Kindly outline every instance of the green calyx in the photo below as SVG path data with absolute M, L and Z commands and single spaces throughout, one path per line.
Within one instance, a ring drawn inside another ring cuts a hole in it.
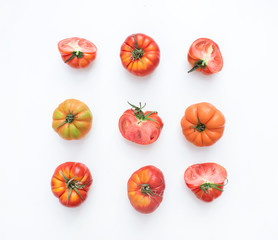
M 144 195 L 148 195 L 149 199 L 149 202 L 151 202 L 151 198 L 155 199 L 157 197 L 155 196 L 162 197 L 163 190 L 160 194 L 156 194 L 158 193 L 154 190 L 152 190 L 150 186 L 148 185 L 150 184 L 140 184 L 141 188 L 141 193 L 146 194 Z
M 142 62 L 141 57 L 143 57 L 144 53 L 145 53 L 143 49 L 138 47 L 138 43 L 135 35 L 134 34 L 135 47 L 133 49 L 130 47 L 132 55 L 131 58 L 132 56 L 132 61 L 134 61 L 138 59 L 143 63 L 143 60 Z
M 206 68 L 207 64 L 205 60 L 200 60 L 196 61 L 192 69 L 188 71 L 188 73 L 192 72 L 199 68 L 203 68 L 202 69 Z
M 67 115 L 65 121 L 60 125 L 57 127 L 57 129 L 67 123 L 68 123 L 68 128 L 69 126 L 69 124 L 73 122 L 77 117 L 76 118 L 77 113 L 75 114 L 70 114 L 72 113 L 68 114 Z
M 65 63 L 69 62 L 71 60 L 76 57 L 78 58 L 82 58 L 84 56 L 83 52 L 79 51 L 73 51 L 72 54 L 72 56 L 65 61 Z
M 212 188 L 220 191 L 223 192 L 223 189 L 219 188 L 219 186 L 223 186 L 225 185 L 218 184 L 207 182 L 206 182 L 202 184 L 198 187 L 206 193 L 209 193 L 207 192 L 208 190 L 208 189 Z
M 65 205 L 68 205 L 68 202 L 70 197 L 73 190 L 77 193 L 82 200 L 84 200 L 79 191 L 79 189 L 82 189 L 89 183 L 85 184 L 80 184 L 80 182 L 75 180 L 76 177 L 70 179 L 66 177 L 64 173 L 61 170 L 61 175 L 62 175 L 66 184 L 67 189 L 69 189 L 68 197 L 67 200 L 67 204 Z
M 198 116 L 197 114 L 198 124 L 196 126 L 192 126 L 193 129 L 194 127 L 194 131 L 197 130 L 199 132 L 203 132 L 206 128 L 206 126 L 202 123 L 200 121 Z
M 141 123 L 142 121 L 146 121 L 148 120 L 158 123 L 158 122 L 151 118 L 149 118 L 150 115 L 154 113 L 158 113 L 156 111 L 152 111 L 145 115 L 143 111 L 141 110 L 146 106 L 146 102 L 142 107 L 141 102 L 139 103 L 139 107 L 136 106 L 128 102 L 128 104 L 132 107 L 131 111 L 132 110 L 135 116 L 139 121 L 138 123 Z

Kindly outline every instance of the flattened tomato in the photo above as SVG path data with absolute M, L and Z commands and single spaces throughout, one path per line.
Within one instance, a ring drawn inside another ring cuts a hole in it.
M 137 76 L 145 76 L 153 72 L 158 65 L 160 60 L 160 51 L 158 46 L 154 40 L 150 37 L 144 34 L 133 34 L 128 37 L 122 45 L 121 48 L 120 55 L 123 66 L 131 73 Z
M 73 68 L 84 68 L 88 66 L 96 57 L 97 48 L 96 47 L 93 43 L 85 39 L 76 37 L 72 37 L 74 38 L 69 38 L 62 40 L 58 43 L 58 48 L 61 54 L 63 61 Z
M 72 99 L 68 99 L 59 105 L 57 109 L 53 112 L 53 120 L 52 127 L 60 136 L 66 140 L 70 140 L 75 139 L 75 140 L 80 139 L 88 133 L 91 128 L 92 124 L 92 114 L 90 110 L 87 105 L 82 102 L 78 100 Z
M 91 174 L 89 170 L 85 165 L 81 163 L 71 162 L 67 162 L 58 166 L 55 171 L 52 177 L 51 182 L 51 186 L 53 194 L 59 199 L 61 204 L 68 207 L 76 207 L 80 205 L 87 197 L 87 192 L 88 192 L 93 180 Z
M 165 183 L 163 173 L 157 168 L 153 166 L 145 166 L 133 173 L 128 182 L 127 187 L 128 195 L 130 202 L 134 208 L 138 211 L 142 213 L 150 213 L 154 211 L 160 204 L 163 198 L 165 187 Z
M 191 142 L 195 145 L 201 147 L 205 146 L 209 146 L 213 144 L 221 138 L 223 134 L 225 123 L 225 119 L 223 114 L 210 103 L 203 102 L 203 103 L 194 104 L 190 106 L 186 109 L 185 114 L 181 120 L 181 125 L 183 133 L 187 140 Z
M 222 194 L 224 185 L 227 178 L 227 173 L 225 168 L 218 164 L 214 163 L 204 163 L 202 164 L 196 164 L 191 166 L 187 168 L 184 174 L 184 179 L 186 184 L 199 199 L 207 202 L 211 202 Z
M 223 59 L 219 48 L 217 44 L 213 41 L 209 39 L 205 38 L 200 38 L 193 42 L 191 46 L 190 47 L 188 54 L 188 59 L 189 63 L 194 67 L 187 73 L 194 71 L 195 70 L 200 71 L 205 74 L 210 74 L 220 72 L 223 66 Z
M 119 128 L 121 133 L 123 137 L 130 141 L 140 144 L 145 145 L 155 142 L 158 138 L 162 129 L 163 125 L 161 118 L 157 114 L 157 112 L 153 111 L 148 111 L 144 113 L 142 110 L 145 106 L 141 106 L 141 102 L 139 107 L 135 106 L 129 103 L 132 107 L 132 109 L 126 110 L 120 118 L 119 121 Z

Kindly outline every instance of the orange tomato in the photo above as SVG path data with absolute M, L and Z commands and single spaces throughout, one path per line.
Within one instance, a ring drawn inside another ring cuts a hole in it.
M 200 147 L 205 146 L 209 146 L 213 144 L 221 138 L 223 134 L 224 129 L 225 121 L 224 115 L 210 103 L 203 102 L 196 104 L 190 106 L 186 109 L 185 114 L 181 120 L 181 125 L 183 133 L 187 140 L 191 142 L 195 145 Z
M 88 192 L 93 180 L 90 171 L 87 166 L 81 163 L 71 162 L 67 162 L 58 166 L 55 171 L 52 177 L 51 182 L 51 186 L 53 194 L 59 199 L 61 204 L 68 207 L 76 207 L 80 205 L 87 197 L 87 192 Z
M 128 182 L 127 187 L 128 195 L 130 202 L 134 208 L 138 211 L 142 213 L 150 213 L 154 211 L 160 204 L 163 198 L 165 187 L 165 183 L 163 173 L 157 168 L 153 166 L 145 166 L 133 173 Z
M 158 65 L 160 60 L 160 51 L 158 46 L 154 40 L 150 37 L 144 34 L 133 34 L 128 37 L 122 45 L 121 48 L 120 55 L 123 66 L 131 73 L 137 76 L 145 76 L 153 72 Z
M 80 139 L 88 133 L 91 128 L 92 124 L 92 114 L 90 110 L 87 105 L 80 101 L 75 99 L 68 99 L 59 105 L 56 109 L 53 114 L 53 121 L 52 126 L 55 131 L 64 139 L 69 140 L 76 139 L 74 140 Z
M 76 37 L 71 37 L 73 38 L 69 38 L 61 40 L 58 44 L 58 48 L 61 54 L 63 61 L 73 68 L 84 68 L 88 66 L 96 57 L 97 48 L 96 47 L 93 43 L 85 39 Z

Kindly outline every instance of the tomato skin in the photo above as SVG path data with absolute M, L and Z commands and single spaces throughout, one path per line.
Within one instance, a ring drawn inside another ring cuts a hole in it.
M 77 140 L 83 138 L 90 130 L 92 125 L 92 121 L 93 117 L 91 112 L 87 105 L 80 101 L 75 99 L 68 99 L 61 103 L 55 110 L 53 114 L 53 120 L 52 127 L 63 139 L 68 140 Z M 68 116 L 72 116 L 72 123 L 71 120 L 67 120 Z
M 135 143 L 143 145 L 147 145 L 155 142 L 158 138 L 161 132 L 163 125 L 163 123 L 161 119 L 157 114 L 157 112 L 153 112 L 149 111 L 143 112 L 142 110 L 142 114 L 146 115 L 150 114 L 148 117 L 152 119 L 152 120 L 147 119 L 143 120 L 138 119 L 134 113 L 134 110 L 128 109 L 130 110 L 126 110 L 120 118 L 118 123 L 120 132 L 124 138 Z
M 75 162 L 65 162 L 57 167 L 52 177 L 51 182 L 51 188 L 53 193 L 59 200 L 61 204 L 67 207 L 75 207 L 79 206 L 82 202 L 86 200 L 87 196 L 87 193 L 89 190 L 93 180 L 90 171 L 87 166 L 81 163 Z M 67 187 L 67 184 L 65 178 L 69 179 L 73 179 L 71 182 L 78 186 L 77 190 L 73 189 L 70 192 L 70 187 Z M 82 188 L 80 187 L 82 184 Z
M 165 182 L 163 173 L 157 168 L 153 166 L 149 165 L 141 168 L 133 173 L 128 181 L 127 186 L 127 190 L 129 199 L 132 206 L 138 211 L 145 214 L 151 213 L 157 209 L 163 199 L 163 196 L 165 188 Z M 150 189 L 149 193 L 142 192 L 142 188 L 145 189 L 146 187 Z
M 58 44 L 58 48 L 61 54 L 63 61 L 73 68 L 86 68 L 96 57 L 97 49 L 95 45 L 91 42 L 83 38 L 73 37 L 61 40 Z
M 188 54 L 188 60 L 192 67 L 194 68 L 198 61 L 202 61 L 200 62 L 204 65 L 192 70 L 192 69 L 188 72 L 194 71 L 194 70 L 199 71 L 206 75 L 216 73 L 221 71 L 223 67 L 223 60 L 222 55 L 218 46 L 215 42 L 207 38 L 201 38 L 196 40 L 195 40 L 190 47 Z
M 200 164 L 196 164 L 191 166 L 187 168 L 184 174 L 184 179 L 186 184 L 196 196 L 197 198 L 206 202 L 210 202 L 219 197 L 222 193 L 225 183 L 227 179 L 227 173 L 226 169 L 222 166 L 218 164 L 214 163 L 204 163 Z M 203 184 L 208 184 L 206 183 L 211 183 L 213 187 L 209 187 L 205 190 L 203 190 L 199 187 Z
M 141 76 L 142 77 L 148 75 L 154 71 L 159 64 L 160 58 L 160 51 L 159 47 L 155 41 L 150 37 L 141 33 L 133 34 L 127 37 L 125 41 L 121 47 L 120 55 L 123 66 L 131 73 L 137 76 Z M 143 56 L 139 58 L 134 59 L 133 57 L 134 55 L 132 51 L 136 49 L 143 49 Z M 135 38 L 137 42 L 136 44 Z M 136 45 L 137 44 L 137 48 Z
M 213 145 L 216 142 L 222 137 L 224 131 L 225 123 L 225 119 L 223 114 L 210 103 L 203 102 L 201 103 L 193 104 L 187 108 L 184 115 L 181 120 L 181 125 L 183 133 L 187 140 L 197 146 L 201 147 Z

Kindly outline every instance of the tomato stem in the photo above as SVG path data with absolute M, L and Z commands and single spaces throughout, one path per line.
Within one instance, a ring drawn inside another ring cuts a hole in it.
M 71 57 L 66 60 L 65 63 L 69 62 L 71 60 L 76 57 L 78 58 L 82 58 L 84 55 L 84 53 L 80 51 L 73 51 Z
M 196 61 L 192 69 L 188 71 L 188 73 L 192 72 L 199 68 L 203 68 L 202 69 L 206 68 L 207 64 L 206 65 L 206 61 L 201 59 L 201 60 Z
M 145 63 L 141 60 L 141 56 L 142 58 L 144 54 L 144 50 L 143 49 L 138 47 L 138 43 L 135 34 L 134 36 L 135 46 L 133 50 L 130 46 L 130 49 L 132 54 L 131 58 L 132 56 L 132 61 L 134 61 L 138 59 L 143 63 Z
M 192 126 L 190 127 L 194 128 L 194 132 L 196 130 L 199 132 L 203 132 L 206 128 L 206 126 L 202 123 L 200 121 L 198 116 L 197 114 L 198 123 L 196 126 Z
M 68 128 L 69 126 L 69 124 L 73 122 L 77 117 L 74 117 L 79 113 L 73 114 L 69 113 L 71 114 L 67 114 L 65 121 L 57 127 L 57 129 L 62 126 L 66 123 L 68 123 Z
M 132 107 L 131 111 L 132 110 L 135 116 L 140 122 L 149 120 L 154 122 L 158 123 L 157 121 L 149 117 L 150 115 L 155 113 L 156 115 L 157 113 L 156 111 L 152 111 L 149 113 L 145 115 L 143 111 L 141 110 L 146 106 L 146 102 L 142 107 L 141 102 L 139 103 L 139 107 L 136 106 L 128 102 L 128 104 Z
M 199 186 L 200 189 L 204 191 L 204 192 L 208 194 L 207 190 L 210 188 L 212 188 L 220 191 L 223 192 L 223 189 L 219 188 L 219 186 L 223 186 L 225 185 L 218 184 L 207 182 L 204 183 Z
M 66 177 L 64 173 L 62 171 L 60 172 L 63 177 L 66 184 L 67 189 L 69 189 L 67 201 L 66 205 L 68 205 L 69 199 L 71 195 L 73 189 L 76 192 L 82 200 L 84 200 L 78 189 L 83 189 L 87 184 L 88 186 L 89 182 L 86 184 L 80 184 L 80 182 L 73 179 L 76 179 L 76 177 L 70 178 L 70 179 Z

